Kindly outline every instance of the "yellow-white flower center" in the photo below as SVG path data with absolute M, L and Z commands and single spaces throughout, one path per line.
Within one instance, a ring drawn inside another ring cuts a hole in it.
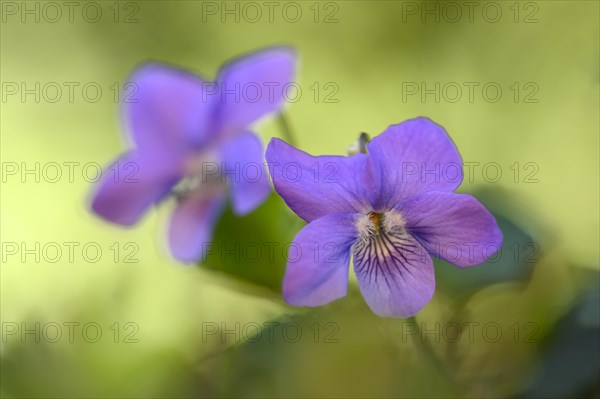
M 357 222 L 357 231 L 358 229 L 360 239 L 364 241 L 370 241 L 378 235 L 401 235 L 406 234 L 405 227 L 406 222 L 399 212 L 389 211 L 382 213 L 371 212 L 360 217 Z
M 221 173 L 221 169 L 217 152 L 211 149 L 189 156 L 184 162 L 184 176 L 176 185 L 172 191 L 175 196 L 180 198 L 188 195 L 202 186 L 204 191 L 214 188 L 222 187 L 225 182 L 225 178 Z

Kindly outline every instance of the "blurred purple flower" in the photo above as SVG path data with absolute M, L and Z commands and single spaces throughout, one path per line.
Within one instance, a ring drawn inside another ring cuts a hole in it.
M 130 80 L 138 90 L 135 101 L 125 104 L 124 115 L 134 147 L 119 157 L 112 167 L 114 173 L 106 173 L 96 188 L 91 205 L 94 212 L 109 221 L 123 225 L 131 225 L 139 221 L 149 208 L 173 193 L 177 194 L 178 204 L 170 220 L 168 237 L 171 250 L 176 259 L 186 262 L 198 261 L 202 256 L 205 243 L 210 241 L 215 222 L 225 205 L 225 181 L 221 172 L 225 174 L 232 200 L 234 212 L 239 215 L 249 213 L 264 201 L 270 192 L 268 178 L 264 167 L 262 141 L 248 129 L 249 125 L 266 115 L 277 111 L 282 107 L 284 87 L 293 81 L 296 55 L 291 49 L 279 47 L 256 52 L 226 64 L 219 71 L 215 82 L 208 82 L 191 73 L 158 63 L 148 63 L 135 70 Z
M 288 303 L 298 306 L 319 306 L 346 295 L 351 254 L 360 289 L 369 307 L 377 314 L 384 317 L 409 317 L 420 311 L 432 298 L 435 288 L 434 268 L 431 256 L 442 258 L 460 267 L 477 265 L 497 251 L 502 241 L 502 235 L 493 216 L 473 196 L 453 193 L 462 181 L 462 161 L 452 141 L 442 127 L 425 118 L 416 118 L 390 127 L 366 146 L 366 152 L 350 156 L 312 156 L 296 149 L 278 139 L 272 139 L 265 153 L 276 190 L 296 214 L 309 222 L 296 236 L 290 250 L 287 269 L 283 284 L 283 296 Z

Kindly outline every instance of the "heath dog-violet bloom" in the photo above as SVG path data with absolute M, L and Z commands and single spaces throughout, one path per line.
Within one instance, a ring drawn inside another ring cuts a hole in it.
M 263 150 L 260 140 L 248 127 L 265 115 L 279 111 L 283 104 L 286 85 L 292 83 L 295 71 L 296 55 L 289 48 L 271 48 L 251 54 L 224 65 L 220 70 L 214 82 L 207 82 L 197 75 L 159 63 L 148 63 L 135 70 L 129 80 L 136 91 L 124 104 L 124 116 L 126 127 L 133 145 L 110 166 L 99 183 L 92 199 L 92 210 L 108 221 L 123 225 L 133 225 L 155 204 L 173 193 L 178 199 L 178 204 L 170 220 L 169 231 L 169 245 L 174 256 L 184 262 L 198 261 L 202 256 L 205 245 L 211 239 L 214 225 L 225 204 L 227 185 L 231 196 L 234 213 L 241 215 L 250 212 L 263 202 L 270 192 L 268 177 L 264 169 Z
M 470 195 L 453 193 L 462 181 L 462 161 L 455 146 L 443 128 L 426 118 L 416 118 L 390 127 L 362 147 L 362 151 L 352 156 L 312 156 L 296 149 L 278 139 L 271 140 L 265 154 L 276 189 L 293 211 L 309 223 L 296 235 L 290 250 L 283 285 L 283 296 L 288 303 L 298 306 L 319 306 L 347 295 L 349 264 L 351 256 L 360 289 L 368 305 L 376 314 L 386 317 L 409 317 L 420 311 L 432 298 L 435 288 L 434 268 L 431 256 L 442 258 L 461 268 L 480 264 L 500 248 L 503 237 L 494 218 L 479 201 Z

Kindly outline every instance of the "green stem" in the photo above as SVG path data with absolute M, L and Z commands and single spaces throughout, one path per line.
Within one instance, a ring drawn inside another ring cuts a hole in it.
M 280 127 L 283 136 L 288 143 L 289 144 L 293 146 L 296 146 L 296 141 L 293 133 L 289 123 L 284 113 L 282 112 L 277 115 L 277 121 Z

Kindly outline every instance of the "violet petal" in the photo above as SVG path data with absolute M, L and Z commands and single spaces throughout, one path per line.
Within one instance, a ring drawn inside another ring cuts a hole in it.
M 312 156 L 291 146 L 279 139 L 272 139 L 267 147 L 266 156 L 268 165 L 276 190 L 294 212 L 308 222 L 330 213 L 339 212 L 364 212 L 371 209 L 372 199 L 377 192 L 373 186 L 375 180 L 369 172 L 371 171 L 370 160 L 366 154 L 357 154 L 350 157 L 334 156 Z
M 271 191 L 269 181 L 265 167 L 262 144 L 260 138 L 251 132 L 246 132 L 228 142 L 221 148 L 222 170 L 226 177 L 229 185 L 234 211 L 237 215 L 244 215 L 252 211 L 262 203 L 268 196 Z
M 358 236 L 354 225 L 357 215 L 353 213 L 334 213 L 315 220 L 308 224 L 298 233 L 290 247 L 286 272 L 283 283 L 283 297 L 289 304 L 299 306 L 318 306 L 332 301 L 346 295 L 347 290 L 350 255 L 350 248 Z
M 225 201 L 225 194 L 222 186 L 217 184 L 202 186 L 181 199 L 171 218 L 168 235 L 171 252 L 179 261 L 189 263 L 201 260 L 212 238 L 214 226 L 224 207 Z
M 404 199 L 428 191 L 453 191 L 462 183 L 462 161 L 454 144 L 444 129 L 427 118 L 416 118 L 389 127 L 381 134 L 375 137 L 367 146 L 368 151 L 373 160 L 373 164 L 381 184 L 381 190 L 378 204 L 379 208 L 388 209 L 394 206 Z
M 396 208 L 403 216 L 406 221 L 406 227 L 432 255 L 446 260 L 460 267 L 473 266 L 483 262 L 497 251 L 501 247 L 503 238 L 500 230 L 492 214 L 476 199 L 470 195 L 442 192 L 428 192 L 408 199 L 399 204 Z
M 353 256 L 354 268 L 363 297 L 373 312 L 382 317 L 410 317 L 420 311 L 431 299 L 435 290 L 435 277 L 432 259 L 415 239 L 408 234 L 394 235 L 381 232 L 365 241 L 361 240 L 357 242 L 353 248 Z
M 131 151 L 121 156 L 117 160 L 106 167 L 93 195 L 91 207 L 94 212 L 103 218 L 114 223 L 125 225 L 135 224 L 152 205 L 163 199 L 182 176 L 182 171 L 177 162 L 171 162 L 167 158 L 147 155 L 142 158 L 136 151 Z
M 286 92 L 295 75 L 296 54 L 292 49 L 284 47 L 276 47 L 253 53 L 234 60 L 224 65 L 218 74 L 212 96 L 217 103 L 216 118 L 217 131 L 226 136 L 245 130 L 251 124 L 266 115 L 280 110 L 284 102 Z

